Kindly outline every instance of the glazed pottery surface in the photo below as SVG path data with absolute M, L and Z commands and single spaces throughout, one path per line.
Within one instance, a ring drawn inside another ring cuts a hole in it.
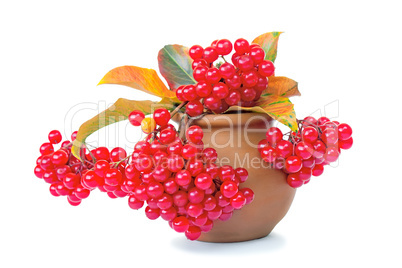
M 286 181 L 286 174 L 281 171 L 269 167 L 267 163 L 262 160 L 257 149 L 258 142 L 265 138 L 266 131 L 275 122 L 267 115 L 255 113 L 235 113 L 233 114 L 207 115 L 199 119 L 189 123 L 191 124 L 198 125 L 203 129 L 204 133 L 203 141 L 205 147 L 211 147 L 217 150 L 218 156 L 218 165 L 230 165 L 234 168 L 243 167 L 247 169 L 249 173 L 248 180 L 240 185 L 243 187 L 249 187 L 254 191 L 255 195 L 254 201 L 239 210 L 235 210 L 231 219 L 227 221 L 215 220 L 213 229 L 209 232 L 203 233 L 198 240 L 209 242 L 234 242 L 243 241 L 260 238 L 268 235 L 288 211 L 293 200 L 296 190 L 288 185 Z

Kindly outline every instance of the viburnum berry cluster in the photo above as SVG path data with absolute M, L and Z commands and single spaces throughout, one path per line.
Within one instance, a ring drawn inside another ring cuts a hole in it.
M 44 143 L 40 148 L 41 155 L 38 159 L 34 174 L 51 184 L 50 189 L 51 194 L 55 196 L 67 196 L 68 202 L 75 206 L 80 204 L 82 199 L 87 198 L 92 190 L 97 188 L 102 192 L 106 192 L 110 198 L 120 198 L 128 196 L 128 204 L 130 208 L 138 210 L 143 207 L 146 201 L 145 215 L 150 219 L 154 220 L 160 217 L 168 222 L 175 231 L 184 233 L 189 240 L 196 240 L 204 232 L 211 230 L 215 220 L 225 221 L 230 219 L 234 210 L 239 209 L 253 201 L 255 193 L 249 188 L 241 188 L 241 184 L 247 180 L 248 176 L 247 170 L 243 168 L 236 168 L 226 165 L 220 167 L 216 166 L 217 152 L 212 148 L 204 148 L 202 141 L 203 131 L 198 125 L 191 126 L 185 130 L 185 137 L 181 138 L 173 125 L 168 123 L 172 116 L 166 108 L 156 109 L 152 117 L 146 117 L 141 111 L 135 110 L 129 116 L 130 123 L 136 126 L 141 126 L 143 131 L 148 134 L 145 139 L 135 144 L 133 153 L 129 157 L 123 148 L 117 147 L 110 151 L 105 147 L 96 148 L 86 153 L 82 162 L 69 153 L 71 142 L 67 141 L 63 143 L 61 148 L 54 153 L 53 144 L 61 142 L 61 135 L 59 131 L 52 131 L 49 135 L 50 143 Z
M 337 161 L 342 149 L 346 150 L 351 148 L 353 143 L 352 132 L 352 128 L 347 124 L 336 121 L 332 121 L 326 117 L 320 117 L 318 120 L 313 117 L 309 116 L 299 121 L 299 128 L 297 132 L 290 132 L 284 135 L 279 128 L 275 127 L 269 128 L 266 133 L 266 139 L 261 140 L 257 146 L 263 160 L 271 164 L 273 168 L 279 169 L 287 173 L 287 182 L 291 187 L 296 188 L 300 187 L 310 181 L 311 176 L 320 176 L 324 170 L 324 166 Z
M 227 110 L 231 106 L 253 107 L 263 91 L 268 87 L 268 77 L 273 75 L 275 70 L 273 62 L 265 59 L 265 51 L 257 44 L 251 44 L 243 38 L 239 38 L 233 44 L 227 39 L 214 40 L 211 45 L 204 48 L 199 45 L 192 46 L 189 50 L 189 55 L 193 60 L 192 64 L 194 80 L 198 82 L 194 85 L 187 85 L 178 87 L 176 91 L 177 98 L 182 101 L 188 101 L 186 111 L 188 115 L 193 117 L 203 114 L 204 108 L 215 113 L 221 113 Z M 231 56 L 232 63 L 228 62 L 224 57 L 232 52 L 233 47 L 235 52 Z M 220 58 L 225 61 L 213 64 Z

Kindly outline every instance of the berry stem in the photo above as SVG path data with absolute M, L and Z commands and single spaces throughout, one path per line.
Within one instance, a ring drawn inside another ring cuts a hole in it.
M 224 60 L 225 63 L 227 63 L 226 58 L 225 60 L 224 56 L 221 55 L 220 57 Z
M 174 115 L 179 112 L 180 109 L 188 103 L 188 101 L 183 101 L 185 102 L 180 103 L 180 105 L 179 105 L 173 110 L 171 114 L 171 117 L 172 119 Z

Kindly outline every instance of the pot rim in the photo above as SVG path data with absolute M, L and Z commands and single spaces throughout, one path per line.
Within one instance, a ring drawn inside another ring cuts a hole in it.
M 206 114 L 202 117 L 198 119 L 190 119 L 190 125 L 197 125 L 203 128 L 211 127 L 215 128 L 226 127 L 244 126 L 256 128 L 269 126 L 273 124 L 274 119 L 267 114 L 247 111 L 247 112 L 224 113 L 222 114 Z M 178 113 L 171 119 L 177 123 L 180 123 L 181 119 L 184 115 L 184 113 Z

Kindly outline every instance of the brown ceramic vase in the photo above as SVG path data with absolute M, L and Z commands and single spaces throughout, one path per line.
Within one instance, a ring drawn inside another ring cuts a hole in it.
M 274 122 L 268 115 L 253 113 L 232 113 L 234 114 L 206 115 L 200 119 L 190 122 L 191 125 L 198 125 L 203 129 L 204 133 L 203 141 L 205 147 L 211 147 L 217 150 L 218 156 L 218 165 L 230 165 L 235 168 L 239 167 L 243 167 L 247 169 L 249 173 L 248 180 L 241 186 L 251 188 L 255 194 L 255 198 L 253 202 L 245 206 L 240 210 L 234 211 L 232 218 L 227 221 L 222 221 L 218 220 L 214 221 L 214 226 L 210 232 L 202 234 L 198 240 L 208 242 L 234 242 L 245 241 L 264 237 L 268 235 L 278 223 L 286 214 L 290 207 L 294 197 L 296 190 L 286 183 L 286 175 L 282 171 L 270 168 L 267 163 L 263 162 L 257 149 L 258 142 L 265 138 L 266 131 Z

